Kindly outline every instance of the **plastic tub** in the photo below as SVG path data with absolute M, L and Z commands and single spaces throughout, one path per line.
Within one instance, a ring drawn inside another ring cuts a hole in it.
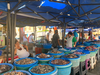
M 28 72 L 23 70 L 14 70 L 17 72 L 22 72 L 28 75 L 32 75 Z M 2 75 L 3 75 L 3 74 L 2 73 Z
M 83 52 L 85 54 L 75 54 L 79 56 L 80 56 L 80 62 L 82 62 L 86 60 L 86 58 L 87 54 L 85 53 L 84 52 L 81 48 L 80 50 L 77 50 L 77 52 Z
M 90 46 L 91 44 L 91 42 L 85 42 L 84 45 L 86 46 Z
M 37 61 L 31 64 L 19 65 L 21 64 L 16 64 L 16 61 L 18 61 L 26 58 L 22 58 L 20 59 L 19 59 L 14 62 L 14 66 L 16 66 L 17 70 L 27 70 L 32 66 L 38 64 L 38 60 L 35 58 L 29 58 L 34 60 Z
M 53 64 L 51 63 L 52 59 L 50 62 L 51 66 L 52 65 L 56 67 L 57 67 L 58 71 L 57 75 L 70 75 L 71 71 L 71 68 L 72 64 L 70 60 L 66 60 L 69 61 L 71 63 L 64 65 L 59 65 Z M 58 59 L 62 59 L 64 58 L 56 58 L 52 60 Z M 67 59 L 64 59 L 65 60 Z
M 82 42 L 79 43 L 78 41 L 76 44 L 76 46 L 81 45 L 82 45 Z
M 99 50 L 97 48 L 96 53 L 97 54 Z
M 92 57 L 96 55 L 96 51 L 90 51 L 90 57 Z
M 86 57 L 86 59 L 90 59 L 90 52 L 85 50 L 82 51 L 86 54 L 87 54 Z
M 100 43 L 95 44 L 93 43 L 91 44 L 99 47 L 100 47 Z
M 90 57 L 92 57 L 96 55 L 96 50 L 93 51 L 85 50 L 90 52 Z
M 59 51 L 64 52 L 66 54 L 68 54 L 72 52 L 68 49 L 64 48 L 64 51 L 61 47 L 59 50 Z
M 67 60 L 70 60 L 72 63 L 72 67 L 78 67 L 80 64 L 80 56 L 76 55 L 79 57 L 77 58 L 67 58 L 63 57 L 65 56 L 65 55 L 61 57 Z M 66 55 L 67 55 L 67 54 L 66 53 Z
M 32 66 L 29 70 L 29 71 L 31 74 L 32 75 L 57 75 L 58 70 L 57 69 L 55 66 L 48 64 L 40 64 L 43 65 L 49 65 L 55 68 L 54 69 L 52 72 L 51 72 L 43 74 L 38 74 L 31 72 L 31 69 L 36 66 L 37 66 L 39 65 Z
M 71 52 L 74 52 L 78 49 L 75 48 L 71 48 Z
M 48 49 L 44 49 L 43 47 L 42 52 L 43 53 L 49 53 L 47 52 L 52 50 L 52 48 Z
M 51 49 L 52 45 L 53 44 L 43 44 L 43 48 L 47 49 Z
M 76 47 L 79 49 L 85 49 L 85 47 Z
M 13 71 L 14 67 L 12 64 L 6 63 L 0 63 L 0 65 L 7 65 L 11 67 L 11 69 L 9 71 L 5 72 L 5 73 L 9 72 Z M 2 73 L 0 75 L 3 75 L 4 73 Z
M 50 58 L 38 58 L 37 56 L 41 54 L 38 54 L 34 57 L 37 59 L 39 63 L 40 64 L 45 63 L 49 63 L 50 60 L 54 58 L 53 57 L 52 55 Z
M 0 49 L 0 57 L 2 55 L 2 51 Z
M 88 54 L 78 54 L 76 55 L 80 56 L 80 62 L 82 62 L 86 60 L 86 55 Z
M 63 54 L 64 56 L 64 52 L 60 53 L 49 53 L 52 51 L 50 51 L 47 53 L 51 55 L 55 57 L 53 58 L 60 58 Z

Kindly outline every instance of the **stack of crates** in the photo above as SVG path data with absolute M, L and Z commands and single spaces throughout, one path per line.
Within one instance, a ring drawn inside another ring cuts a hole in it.
M 80 66 L 76 67 L 72 67 L 71 72 L 71 74 L 69 75 L 80 75 Z
M 85 53 L 86 54 L 81 54 L 80 57 L 81 57 L 80 62 L 80 75 L 86 75 L 87 73 L 86 65 L 85 61 L 86 61 L 87 54 Z
M 71 70 L 71 75 L 80 75 L 80 57 L 76 58 L 71 59 L 71 61 L 73 64 Z
M 87 75 L 87 71 L 85 63 L 85 61 L 81 62 L 80 63 L 80 75 Z

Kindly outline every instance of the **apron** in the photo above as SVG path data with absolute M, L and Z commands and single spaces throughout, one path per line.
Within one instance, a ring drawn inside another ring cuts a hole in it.
M 74 36 L 69 37 L 71 38 L 67 37 L 67 42 L 66 46 L 67 48 L 70 47 L 72 48 L 72 40 Z

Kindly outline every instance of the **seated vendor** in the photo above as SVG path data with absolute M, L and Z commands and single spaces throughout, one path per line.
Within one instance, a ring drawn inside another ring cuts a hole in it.
M 20 44 L 16 39 L 15 42 L 15 49 L 14 53 L 16 56 L 17 54 L 19 58 L 31 57 L 31 55 L 28 50 L 28 47 L 25 45 Z

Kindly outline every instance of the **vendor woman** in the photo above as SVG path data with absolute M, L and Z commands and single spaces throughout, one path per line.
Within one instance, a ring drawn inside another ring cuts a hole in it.
M 31 55 L 28 50 L 28 47 L 25 45 L 20 44 L 16 39 L 15 42 L 15 49 L 14 53 L 16 56 L 17 54 L 19 58 L 31 57 Z
M 74 37 L 72 32 L 69 32 L 66 36 L 67 41 L 66 46 L 67 48 L 71 47 L 69 48 L 76 47 L 76 43 L 77 41 L 75 37 Z

